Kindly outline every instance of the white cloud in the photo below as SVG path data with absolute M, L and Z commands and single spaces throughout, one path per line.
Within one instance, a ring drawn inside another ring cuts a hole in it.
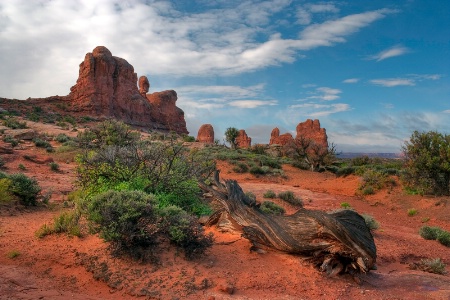
M 278 101 L 276 100 L 235 100 L 237 101 L 232 101 L 228 104 L 231 106 L 242 108 L 256 108 L 262 106 L 273 106 L 278 104 Z
M 347 104 L 344 103 L 328 104 L 306 103 L 302 104 L 291 105 L 288 109 L 302 109 L 302 114 L 309 117 L 321 117 L 336 113 L 343 112 L 351 110 L 351 107 Z
M 188 86 L 182 86 L 177 88 L 177 93 L 180 95 L 197 95 L 195 96 L 204 95 L 210 95 L 215 94 L 224 97 L 220 99 L 229 98 L 254 97 L 260 94 L 260 92 L 264 90 L 264 84 L 259 84 L 252 86 L 245 87 L 237 86 L 219 86 L 215 85 L 207 86 L 194 85 Z
M 285 39 L 269 25 L 275 15 L 283 10 L 289 12 L 291 0 L 261 1 L 252 0 L 210 8 L 206 6 L 196 13 L 189 13 L 177 10 L 177 6 L 168 1 L 157 0 L 103 1 L 67 1 L 63 0 L 43 1 L 16 0 L 18 1 L 0 1 L 1 28 L 0 33 L 0 57 L 8 58 L 3 61 L 0 76 L 0 96 L 21 98 L 68 94 L 70 88 L 76 81 L 79 63 L 83 60 L 84 54 L 99 45 L 105 46 L 116 56 L 124 58 L 133 65 L 138 74 L 165 76 L 191 76 L 234 75 L 292 62 L 301 56 L 300 52 L 344 42 L 344 38 L 392 12 L 388 10 L 369 11 L 311 25 L 300 32 L 298 39 Z M 331 4 L 310 6 L 310 11 L 334 13 L 336 9 Z
M 297 19 L 297 23 L 301 24 L 302 25 L 309 25 L 312 21 L 314 14 L 323 13 L 337 13 L 339 12 L 339 8 L 337 8 L 334 4 L 330 3 L 324 3 L 322 4 L 307 4 L 298 8 L 297 11 L 296 15 Z
M 388 79 L 376 79 L 370 80 L 371 83 L 375 85 L 378 85 L 386 87 L 405 86 L 414 86 L 415 84 L 414 80 L 410 79 L 402 78 L 390 78 Z
M 355 83 L 359 82 L 360 79 L 358 78 L 348 78 L 350 79 L 346 79 L 342 82 L 345 83 Z
M 339 94 L 343 93 L 342 92 L 341 90 L 333 88 L 325 87 L 319 87 L 314 90 L 315 91 L 310 91 L 307 93 L 312 95 L 299 100 L 302 101 L 316 99 L 324 101 L 330 101 L 335 100 L 340 98 Z M 316 85 L 306 85 L 306 88 L 313 87 Z
M 450 109 L 448 110 L 444 110 L 443 113 L 445 113 L 450 114 Z
M 409 52 L 410 52 L 409 48 L 401 46 L 402 45 L 397 45 L 393 47 L 382 51 L 379 53 L 370 57 L 370 59 L 378 61 L 381 61 L 386 59 L 389 58 L 403 55 Z
M 314 13 L 330 12 L 335 13 L 339 12 L 339 10 L 334 4 L 328 3 L 324 3 L 326 4 L 313 4 L 309 5 L 309 10 Z

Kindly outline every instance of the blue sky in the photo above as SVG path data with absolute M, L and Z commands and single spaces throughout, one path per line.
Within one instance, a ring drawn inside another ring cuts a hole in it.
M 210 123 L 215 127 L 216 138 L 221 139 L 227 127 L 244 128 L 255 143 L 268 143 L 271 130 L 278 126 L 282 132 L 294 132 L 297 124 L 308 119 L 318 119 L 327 130 L 329 141 L 336 144 L 339 152 L 399 152 L 402 144 L 414 130 L 424 131 L 435 130 L 450 134 L 450 0 L 361 1 L 239 0 L 107 1 L 33 0 L 1 0 L 0 7 L 0 97 L 24 99 L 28 97 L 42 97 L 68 94 L 78 75 L 78 67 L 85 55 L 99 45 L 105 46 L 116 56 L 124 58 L 133 65 L 138 76 L 147 75 L 151 84 L 150 92 L 173 89 L 178 93 L 177 105 L 185 111 L 188 130 L 195 136 L 201 124 Z

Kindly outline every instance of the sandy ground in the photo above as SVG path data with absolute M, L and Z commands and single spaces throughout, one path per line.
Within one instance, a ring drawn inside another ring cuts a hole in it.
M 45 191 L 52 191 L 51 205 L 47 208 L 23 209 L 8 209 L 0 206 L 0 299 L 133 299 L 137 297 L 144 299 L 450 299 L 450 276 L 433 274 L 410 269 L 409 264 L 424 258 L 441 258 L 446 264 L 450 264 L 450 250 L 437 242 L 425 240 L 419 236 L 418 231 L 425 219 L 430 218 L 425 224 L 450 230 L 450 203 L 447 198 L 424 197 L 404 194 L 400 185 L 392 189 L 380 191 L 375 195 L 364 197 L 354 195 L 361 180 L 355 176 L 336 178 L 334 174 L 302 171 L 289 166 L 283 166 L 288 179 L 257 177 L 247 174 L 237 174 L 230 171 L 231 167 L 221 161 L 218 165 L 223 179 L 232 178 L 238 180 L 244 190 L 256 193 L 258 201 L 264 201 L 262 195 L 269 189 L 278 192 L 290 190 L 303 199 L 307 209 L 333 210 L 340 208 L 340 203 L 347 202 L 358 212 L 371 214 L 382 225 L 374 233 L 378 256 L 377 263 L 378 269 L 359 276 L 357 281 L 347 274 L 329 278 L 299 256 L 270 251 L 262 254 L 249 251 L 250 243 L 241 237 L 239 231 L 224 233 L 213 227 L 206 230 L 214 234 L 215 242 L 205 257 L 188 262 L 169 246 L 163 246 L 157 263 L 142 264 L 109 256 L 106 243 L 92 234 L 81 238 L 53 235 L 37 240 L 34 232 L 45 223 L 51 223 L 54 216 L 67 209 L 62 204 L 67 198 L 67 194 L 74 188 L 75 172 L 75 163 L 63 155 L 49 154 L 32 146 L 31 142 L 25 142 L 12 154 L 1 154 L 6 162 L 7 172 L 22 172 L 37 179 Z M 51 157 L 60 165 L 61 172 L 52 172 L 48 165 L 31 162 L 22 156 L 31 154 L 42 160 Z M 409 208 L 416 208 L 419 213 L 411 218 L 407 213 Z M 16 250 L 21 254 L 12 259 L 7 255 Z M 295 208 L 280 202 L 290 214 Z M 25 171 L 19 170 L 19 163 L 26 167 Z M 40 129 L 52 133 L 52 127 Z

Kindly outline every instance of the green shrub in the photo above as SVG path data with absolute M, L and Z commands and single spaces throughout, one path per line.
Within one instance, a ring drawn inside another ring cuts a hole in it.
M 23 164 L 19 164 L 18 167 L 20 170 L 26 170 L 26 168 Z
M 9 143 L 10 143 L 12 147 L 16 147 L 19 143 L 17 139 L 15 139 L 10 135 L 6 135 L 3 139 L 4 142 Z
M 105 241 L 110 242 L 113 253 L 118 254 L 127 254 L 137 259 L 145 259 L 148 257 L 147 252 L 153 246 L 157 244 L 157 234 L 159 230 L 157 227 L 158 218 L 155 212 L 155 200 L 153 196 L 139 191 L 111 191 L 97 195 L 85 203 L 86 207 L 87 217 L 93 228 L 99 231 L 100 235 Z
M 409 217 L 410 216 L 415 216 L 418 212 L 418 210 L 414 208 L 410 208 L 412 209 L 408 209 L 407 213 Z
M 441 228 L 437 227 L 424 226 L 420 228 L 419 232 L 420 236 L 427 240 L 436 240 L 438 236 L 439 233 L 443 231 Z
M 268 214 L 280 215 L 285 213 L 285 209 L 282 207 L 271 201 L 265 201 L 261 204 L 260 209 L 263 213 Z
M 0 169 L 4 167 L 5 166 L 5 162 L 3 158 L 0 156 Z
M 303 202 L 302 199 L 295 197 L 294 193 L 291 191 L 287 191 L 283 192 L 280 192 L 277 197 L 293 205 L 298 206 L 303 206 Z
M 379 228 L 379 224 L 373 217 L 373 216 L 366 214 L 362 214 L 362 216 L 364 219 L 367 226 L 370 230 L 375 230 Z
M 44 224 L 35 232 L 35 236 L 40 239 L 44 237 L 53 233 L 53 229 L 50 225 Z
M 79 212 L 75 211 L 70 211 L 72 212 L 64 212 L 62 213 L 58 216 L 54 218 L 53 231 L 55 233 L 66 233 L 71 236 L 80 236 L 81 234 L 80 228 L 78 224 L 80 216 Z
M 36 147 L 45 148 L 52 147 L 50 143 L 47 141 L 40 138 L 34 138 L 33 141 Z
M 6 204 L 14 201 L 16 199 L 15 198 L 10 189 L 12 182 L 9 178 L 0 178 L 0 204 Z
M 244 173 L 248 172 L 249 168 L 247 164 L 242 162 L 236 162 L 236 166 L 234 168 L 233 166 L 233 171 L 237 173 Z
M 49 165 L 51 170 L 55 172 L 59 171 L 59 164 L 58 164 L 55 162 L 50 162 Z
M 11 174 L 7 176 L 11 181 L 10 190 L 14 195 L 18 197 L 21 203 L 26 206 L 33 205 L 37 205 L 37 200 L 38 194 L 42 191 L 36 180 L 28 177 L 21 173 L 16 174 Z
M 3 120 L 3 124 L 7 127 L 8 127 L 12 129 L 23 129 L 27 128 L 27 126 L 26 122 L 20 122 L 17 118 L 11 117 L 10 117 Z
M 252 166 L 254 167 L 251 167 L 249 172 L 253 175 L 263 175 L 267 173 L 262 167 L 256 166 Z
M 213 238 L 211 232 L 209 235 L 205 235 L 203 229 L 195 218 L 176 206 L 169 206 L 159 211 L 159 214 L 163 220 L 159 227 L 163 230 L 164 233 L 168 235 L 170 241 L 183 250 L 187 259 L 191 259 L 204 254 L 206 250 L 212 246 L 213 242 Z
M 267 190 L 264 194 L 263 197 L 266 198 L 270 198 L 272 199 L 276 197 L 276 196 L 275 192 L 271 190 Z
M 362 194 L 365 195 L 371 195 L 375 194 L 375 191 L 373 187 L 371 186 L 365 186 L 362 190 Z
M 442 229 L 442 231 L 438 233 L 436 240 L 446 247 L 450 247 L 450 232 L 444 231 Z
M 196 141 L 195 137 L 186 135 L 184 136 L 183 137 L 183 141 L 186 142 L 194 142 Z
M 351 208 L 351 205 L 347 202 L 343 202 L 340 204 L 341 208 L 347 209 Z
M 13 250 L 9 252 L 8 251 L 7 257 L 11 259 L 13 259 L 21 255 L 21 253 L 17 250 Z
M 63 133 L 59 133 L 61 134 L 58 134 L 55 138 L 56 141 L 60 143 L 65 143 L 71 140 L 70 137 Z
M 356 169 L 354 168 L 356 167 L 352 167 L 348 166 L 350 167 L 344 167 L 337 170 L 335 174 L 339 177 L 342 176 L 347 176 L 351 174 L 354 174 Z
M 445 271 L 446 266 L 439 257 L 434 259 L 423 259 L 419 262 L 417 263 L 413 263 L 413 264 L 409 266 L 413 269 L 418 269 L 426 272 L 444 275 L 444 274 L 448 273 Z

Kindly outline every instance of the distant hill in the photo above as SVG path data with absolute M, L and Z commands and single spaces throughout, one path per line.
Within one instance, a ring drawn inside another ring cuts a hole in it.
M 371 158 L 377 158 L 375 157 L 381 158 L 398 159 L 402 158 L 402 154 L 400 153 L 363 153 L 349 152 L 345 152 L 343 153 L 338 153 L 337 156 L 339 158 L 352 158 L 356 157 L 367 156 Z

